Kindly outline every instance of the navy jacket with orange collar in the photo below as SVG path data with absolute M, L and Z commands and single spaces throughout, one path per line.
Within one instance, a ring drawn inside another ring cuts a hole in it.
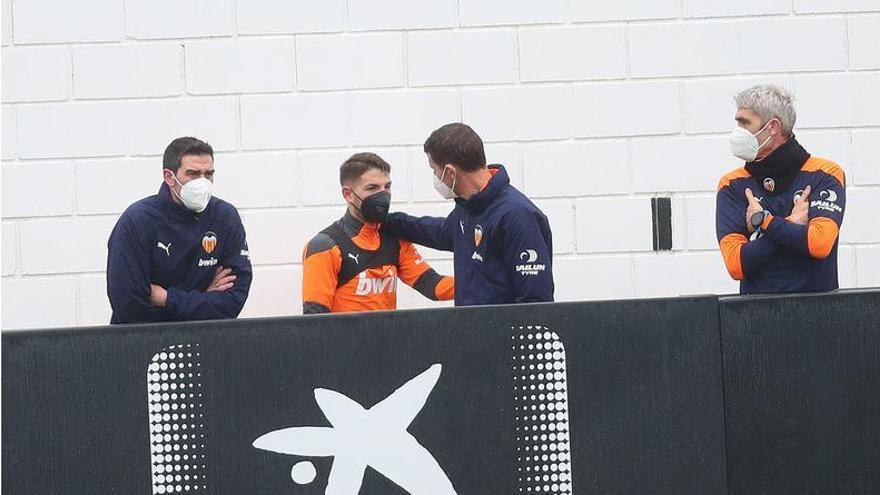
M 554 287 L 552 272 L 552 235 L 547 217 L 524 195 L 510 184 L 509 177 L 502 165 L 490 165 L 490 172 L 494 175 L 484 189 L 466 200 L 456 198 L 454 210 L 446 217 L 415 217 L 402 213 L 391 213 L 386 225 L 401 238 L 439 250 L 453 251 L 455 272 L 455 305 L 459 306 L 553 301 Z

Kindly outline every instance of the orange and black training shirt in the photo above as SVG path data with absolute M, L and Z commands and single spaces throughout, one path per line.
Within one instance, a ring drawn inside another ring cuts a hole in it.
M 306 246 L 303 257 L 303 313 L 307 314 L 395 309 L 397 304 L 397 278 L 432 300 L 450 300 L 454 298 L 454 277 L 440 275 L 425 262 L 412 244 L 383 231 L 380 224 L 363 223 L 347 212 L 345 216 L 317 234 Z

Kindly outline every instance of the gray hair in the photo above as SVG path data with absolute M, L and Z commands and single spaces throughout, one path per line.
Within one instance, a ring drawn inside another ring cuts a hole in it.
M 796 119 L 796 114 L 793 103 L 794 97 L 790 91 L 778 85 L 767 84 L 753 86 L 736 94 L 734 98 L 738 109 L 747 109 L 755 113 L 762 121 L 762 126 L 774 117 L 781 121 L 783 135 L 791 136 Z

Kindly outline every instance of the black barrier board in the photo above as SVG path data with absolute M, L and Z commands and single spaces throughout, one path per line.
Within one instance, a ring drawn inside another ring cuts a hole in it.
M 730 298 L 720 301 L 724 364 L 728 457 L 728 481 L 731 494 L 859 494 L 880 493 L 880 323 L 880 291 L 816 295 Z
M 287 494 L 424 493 L 643 493 L 720 494 L 726 492 L 717 302 L 713 297 L 685 299 L 468 308 L 49 331 L 3 332 L 3 490 L 9 493 L 283 493 Z

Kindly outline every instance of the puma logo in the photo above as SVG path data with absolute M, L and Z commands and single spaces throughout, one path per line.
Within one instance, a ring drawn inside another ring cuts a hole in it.
M 348 257 L 354 260 L 356 264 L 360 264 L 359 263 L 358 259 L 360 254 L 355 255 L 352 253 L 348 253 Z
M 155 247 L 165 250 L 167 256 L 170 256 L 170 248 L 172 244 L 173 243 L 168 243 L 167 247 L 164 243 L 160 242 L 157 242 L 157 246 Z

